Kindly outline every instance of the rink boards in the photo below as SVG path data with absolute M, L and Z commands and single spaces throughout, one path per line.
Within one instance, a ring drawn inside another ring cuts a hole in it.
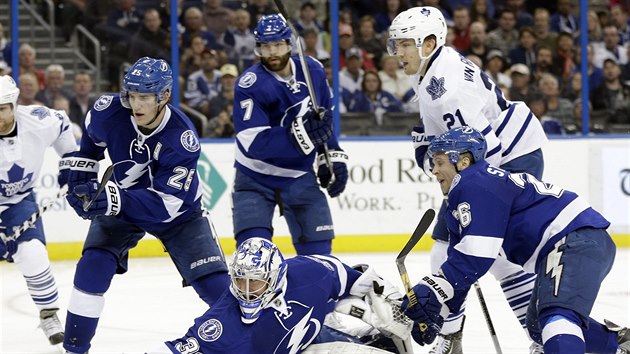
M 438 183 L 415 166 L 411 141 L 406 138 L 402 139 L 342 139 L 341 145 L 350 157 L 349 169 L 350 177 L 346 190 L 340 197 L 329 200 L 337 237 L 333 244 L 334 252 L 399 251 L 427 208 L 439 208 L 442 198 Z M 544 180 L 574 191 L 584 197 L 611 222 L 610 231 L 619 247 L 630 247 L 630 138 L 619 137 L 607 139 L 552 139 L 544 149 L 545 165 Z M 234 175 L 234 144 L 233 140 L 219 141 L 214 140 L 202 143 L 202 154 L 198 167 L 198 173 L 204 193 L 204 204 L 211 212 L 211 219 L 226 253 L 234 251 L 232 235 L 231 188 Z M 60 199 L 43 217 L 51 259 L 69 259 L 78 257 L 90 222 L 79 218 L 64 200 Z M 58 156 L 49 148 L 37 190 L 40 203 L 46 202 L 57 193 L 56 176 Z M 165 255 L 161 244 L 154 238 L 148 235 L 131 254 L 135 256 L 150 256 Z M 292 249 L 288 230 L 284 221 L 279 216 L 276 210 L 273 223 L 277 242 L 287 252 Z M 428 237 L 421 241 L 417 249 L 428 249 L 430 242 Z M 109 161 L 103 160 L 101 164 L 101 172 L 109 165 Z

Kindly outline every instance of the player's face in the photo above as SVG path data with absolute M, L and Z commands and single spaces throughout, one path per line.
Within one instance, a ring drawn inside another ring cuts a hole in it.
M 260 43 L 257 48 L 257 52 L 258 52 L 264 65 L 270 70 L 275 72 L 280 71 L 286 67 L 289 59 L 290 55 L 291 48 L 287 42 L 283 40 L 283 41 L 272 42 L 266 43 Z
M 146 126 L 146 124 L 152 121 L 157 113 L 159 108 L 159 106 L 156 95 L 151 93 L 145 93 L 129 92 L 129 104 L 131 105 L 134 117 L 138 126 Z
M 12 104 L 9 103 L 5 104 L 0 104 L 0 133 L 8 133 L 13 126 L 14 120 L 14 115 L 13 111 Z
M 253 279 L 237 278 L 235 282 L 239 290 L 248 296 L 250 300 L 254 300 L 259 298 L 264 292 L 267 289 L 268 283 L 262 280 Z
M 449 191 L 454 178 L 458 173 L 455 167 L 449 160 L 448 156 L 444 153 L 439 153 L 433 156 L 433 162 L 434 166 L 432 172 L 435 176 L 440 184 L 441 189 L 443 194 L 447 195 Z
M 419 53 L 414 40 L 412 39 L 400 39 L 394 41 L 394 52 L 398 57 L 401 63 L 403 69 L 406 75 L 413 75 L 417 73 L 419 69 L 420 65 L 420 58 Z

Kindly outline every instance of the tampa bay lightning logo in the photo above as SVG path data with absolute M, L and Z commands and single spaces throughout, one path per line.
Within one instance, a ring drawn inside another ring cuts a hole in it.
M 95 103 L 93 108 L 97 111 L 102 111 L 108 107 L 109 107 L 113 99 L 113 95 L 102 95 Z
M 223 330 L 222 324 L 219 320 L 213 319 L 209 319 L 200 326 L 198 330 L 198 335 L 201 340 L 208 342 L 212 342 L 218 340 L 222 334 Z
M 255 73 L 251 72 L 248 72 L 242 76 L 238 83 L 239 87 L 244 88 L 248 88 L 252 86 L 257 80 L 257 77 Z
M 191 152 L 195 152 L 199 150 L 200 148 L 200 144 L 195 134 L 192 130 L 185 130 L 187 131 L 183 132 L 180 138 L 181 143 L 183 147 L 187 150 Z
M 278 352 L 298 353 L 310 344 L 314 340 L 321 330 L 321 324 L 319 320 L 313 317 L 313 308 L 300 303 L 296 301 L 287 301 L 289 315 L 283 316 L 278 312 L 276 312 L 276 317 L 281 323 L 284 328 L 288 329 L 288 333 L 283 338 L 278 345 L 274 353 Z M 298 314 L 303 314 L 300 319 Z M 306 313 L 303 312 L 308 309 Z
M 279 123 L 280 126 L 290 125 L 296 117 L 301 117 L 305 115 L 311 107 L 310 102 L 310 96 L 306 96 L 300 101 L 287 108 Z
M 147 187 L 151 185 L 149 170 L 149 166 L 151 162 L 151 152 L 147 144 L 141 144 L 135 139 L 130 143 L 129 152 L 130 160 L 125 160 L 117 161 L 114 170 L 114 174 L 115 180 L 120 187 L 126 189 L 138 184 L 138 185 Z
M 426 90 L 432 98 L 432 100 L 435 100 L 441 97 L 447 91 L 444 87 L 445 81 L 445 77 L 437 78 L 434 76 L 432 77 L 431 77 L 429 85 L 426 88 Z
M 429 16 L 431 11 L 427 8 L 423 7 L 420 12 L 423 15 L 428 17 Z
M 19 192 L 27 184 L 32 181 L 33 173 L 24 174 L 25 170 L 24 168 L 14 163 L 7 172 L 7 180 L 0 179 L 0 194 L 5 197 L 10 197 Z

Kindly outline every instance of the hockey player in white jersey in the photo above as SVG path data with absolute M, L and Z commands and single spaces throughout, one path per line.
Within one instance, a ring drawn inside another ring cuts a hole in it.
M 378 276 L 372 267 L 364 266 L 359 270 L 345 264 L 332 255 L 297 256 L 286 260 L 275 244 L 265 238 L 251 237 L 240 244 L 230 264 L 231 285 L 215 305 L 198 318 L 183 338 L 166 342 L 159 348 L 147 354 L 236 354 L 363 353 L 390 353 L 365 345 L 359 338 L 344 334 L 325 325 L 324 318 L 329 312 L 329 303 L 349 297 L 365 297 L 369 306 L 355 308 L 356 313 L 362 312 L 362 319 L 387 336 L 409 339 L 412 323 L 398 311 L 402 295 L 395 286 Z M 348 345 L 354 351 L 343 351 Z
M 46 241 L 41 219 L 37 219 L 33 227 L 27 229 L 16 238 L 12 237 L 19 226 L 39 210 L 34 191 L 35 184 L 39 177 L 46 149 L 51 145 L 60 156 L 71 154 L 76 148 L 70 121 L 65 112 L 53 110 L 43 106 L 18 106 L 17 102 L 20 91 L 11 76 L 0 76 L 0 231 L 3 235 L 0 241 L 0 259 L 15 263 L 25 278 L 29 293 L 39 311 L 41 327 L 50 343 L 54 345 L 63 342 L 63 329 L 56 313 L 59 309 L 58 300 L 58 292 L 45 245 Z M 58 178 L 60 186 L 67 184 L 67 169 L 62 169 Z
M 412 328 L 413 339 L 422 344 L 431 344 L 447 313 L 459 311 L 471 286 L 490 269 L 501 252 L 510 261 L 537 275 L 531 301 L 527 303 L 527 329 L 531 338 L 544 346 L 544 352 L 548 354 L 579 354 L 583 353 L 616 354 L 630 354 L 630 330 L 608 322 L 604 325 L 591 318 L 590 314 L 603 281 L 613 265 L 616 247 L 606 230 L 611 224 L 576 193 L 541 181 L 528 173 L 513 173 L 489 164 L 483 159 L 487 149 L 485 138 L 480 132 L 470 127 L 459 127 L 437 137 L 431 142 L 427 153 L 433 165 L 432 170 L 448 200 L 446 218 L 450 239 L 447 259 L 436 273 L 424 276 L 413 288 L 417 303 L 407 308 L 407 297 L 402 303 L 406 315 L 427 327 L 422 332 L 417 325 Z
M 412 135 L 414 142 L 416 160 L 419 166 L 427 171 L 425 156 L 428 145 L 432 138 L 457 127 L 470 126 L 482 132 L 488 142 L 487 162 L 513 172 L 526 172 L 541 178 L 544 166 L 541 148 L 547 140 L 539 121 L 524 103 L 507 101 L 500 89 L 480 68 L 445 44 L 447 29 L 441 10 L 431 7 L 415 7 L 400 13 L 393 21 L 389 29 L 388 50 L 390 54 L 398 56 L 404 70 L 411 80 L 418 102 L 422 126 L 414 128 Z M 520 267 L 499 258 L 490 272 L 499 280 L 509 303 L 522 326 L 525 326 L 525 310 L 536 275 L 524 273 Z M 461 337 L 464 317 L 463 308 L 459 313 L 452 314 L 447 320 L 432 353 L 461 353 Z M 432 271 L 436 271 L 446 258 L 448 236 L 443 215 L 447 206 L 443 203 L 438 214 L 437 223 L 432 235 L 435 242 L 431 252 Z

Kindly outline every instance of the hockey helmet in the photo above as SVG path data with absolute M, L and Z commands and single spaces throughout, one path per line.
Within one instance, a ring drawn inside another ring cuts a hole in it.
M 431 159 L 438 153 L 443 153 L 447 154 L 451 163 L 456 164 L 459 159 L 461 154 L 467 152 L 471 153 L 475 162 L 483 160 L 487 149 L 486 139 L 480 132 L 469 126 L 463 126 L 451 130 L 437 137 L 432 140 L 428 149 L 428 154 Z
M 292 38 L 292 32 L 287 22 L 281 14 L 272 14 L 270 15 L 265 15 L 260 18 L 254 31 L 254 35 L 256 43 L 255 52 L 256 56 L 263 56 L 260 48 L 262 44 L 282 41 L 286 41 L 291 49 L 293 43 Z
M 390 55 L 396 55 L 396 40 L 405 39 L 413 39 L 420 53 L 421 59 L 426 59 L 422 54 L 422 46 L 424 41 L 428 36 L 433 35 L 436 37 L 436 47 L 434 51 L 446 44 L 447 26 L 443 15 L 441 11 L 434 7 L 426 6 L 424 7 L 413 7 L 398 14 L 392 22 L 389 28 L 389 37 L 387 43 L 387 47 Z
M 15 109 L 17 104 L 18 97 L 20 93 L 20 91 L 15 82 L 13 78 L 9 75 L 0 76 L 0 104 L 6 104 L 8 103 L 12 104 L 12 108 Z
M 237 249 L 234 254 L 233 260 L 230 265 L 230 273 L 231 279 L 230 290 L 233 296 L 238 300 L 242 315 L 241 320 L 247 324 L 252 323 L 257 320 L 262 310 L 281 292 L 286 280 L 287 263 L 275 244 L 265 238 L 253 237 L 243 242 Z
M 129 92 L 148 93 L 156 94 L 158 102 L 164 100 L 164 94 L 167 90 L 171 90 L 173 82 L 173 73 L 168 63 L 164 60 L 147 57 L 143 57 L 136 61 L 130 68 L 123 78 L 123 82 L 121 94 L 121 101 L 125 107 L 130 108 L 129 101 Z

